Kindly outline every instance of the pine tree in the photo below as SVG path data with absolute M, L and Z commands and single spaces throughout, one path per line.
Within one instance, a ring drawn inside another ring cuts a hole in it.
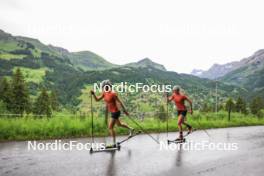
M 6 78 L 3 78 L 0 82 L 0 100 L 2 100 L 2 101 L 5 105 L 8 110 L 12 109 L 11 108 L 12 102 L 12 94 L 10 85 Z
M 206 102 L 205 101 L 202 105 L 201 112 L 211 112 L 212 110 L 212 106 L 210 106 L 210 103 Z
M 232 98 L 229 98 L 226 102 L 226 110 L 228 111 L 229 110 L 233 111 L 235 106 L 234 102 Z
M 47 89 L 42 89 L 42 90 L 39 96 L 38 96 L 34 105 L 33 113 L 37 115 L 46 115 L 47 117 L 51 117 L 52 113 L 50 102 L 50 99 L 48 94 L 46 90 Z
M 260 112 L 263 107 L 264 109 L 264 104 L 262 99 L 259 97 L 255 97 L 252 101 L 250 105 L 250 109 L 252 114 L 256 115 Z
M 28 89 L 26 84 L 22 73 L 20 69 L 19 68 L 15 70 L 15 71 L 12 78 L 12 83 L 11 87 L 12 91 L 12 110 L 15 114 L 19 114 L 22 116 L 24 112 L 25 111 L 29 109 L 29 96 Z
M 246 102 L 240 97 L 238 97 L 238 98 L 235 105 L 235 111 L 238 112 L 245 114 L 247 113 L 246 104 Z
M 232 98 L 229 98 L 226 103 L 226 109 L 228 112 L 228 119 L 230 122 L 231 118 L 231 113 L 234 108 L 234 103 Z
M 50 102 L 52 110 L 57 111 L 59 110 L 59 104 L 57 94 L 55 91 L 52 91 L 50 95 Z

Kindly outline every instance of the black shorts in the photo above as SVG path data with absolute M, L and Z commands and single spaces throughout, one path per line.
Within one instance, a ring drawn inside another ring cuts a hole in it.
M 121 112 L 119 111 L 115 112 L 112 112 L 111 114 L 111 118 L 115 119 L 119 119 L 119 118 L 121 114 Z
M 184 117 L 186 117 L 187 113 L 187 110 L 180 110 L 178 111 L 177 112 L 178 117 L 180 115 L 182 115 Z

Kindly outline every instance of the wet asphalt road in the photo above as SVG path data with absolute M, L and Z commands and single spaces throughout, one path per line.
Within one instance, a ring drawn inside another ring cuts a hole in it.
M 171 148 L 160 150 L 160 145 L 158 145 L 150 138 L 146 135 L 140 135 L 135 137 L 123 144 L 120 151 L 112 152 L 106 152 L 90 154 L 89 151 L 82 150 L 82 151 L 75 150 L 71 151 L 28 151 L 27 147 L 27 142 L 16 142 L 0 143 L 0 176 L 12 175 L 29 176 L 74 175 L 81 175 L 90 176 L 99 175 L 118 176 L 122 175 L 129 176 L 133 176 L 174 175 L 214 175 L 218 176 L 229 175 L 249 176 L 254 175 L 262 176 L 264 173 L 264 126 L 257 126 L 255 127 L 248 127 L 232 128 L 208 130 L 210 138 L 202 131 L 196 131 L 187 138 L 188 140 L 184 147 L 183 145 L 177 149 L 175 144 L 170 146 Z M 237 145 L 238 150 L 226 151 L 219 151 L 208 148 L 202 149 L 198 147 L 199 151 L 190 150 L 186 149 L 186 145 L 196 144 L 201 142 L 217 144 L 222 143 Z M 166 134 L 152 134 L 157 137 L 166 144 Z M 84 143 L 89 139 L 72 139 L 76 141 Z M 169 139 L 175 138 L 176 133 L 169 133 Z M 106 139 L 97 137 L 96 141 L 101 142 Z M 69 142 L 68 138 L 62 142 Z M 52 141 L 38 141 L 46 143 Z M 120 140 L 125 137 L 119 137 Z

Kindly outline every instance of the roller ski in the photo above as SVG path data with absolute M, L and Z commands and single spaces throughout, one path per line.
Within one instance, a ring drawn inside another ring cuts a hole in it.
M 119 146 L 123 143 L 136 136 L 141 133 L 143 132 L 141 131 L 137 131 L 136 133 L 134 129 L 133 128 L 130 132 L 129 136 L 121 141 L 116 143 L 118 144 L 116 145 L 120 145 Z
M 130 132 L 129 136 L 121 141 L 116 143 L 116 144 L 107 145 L 103 148 L 96 149 L 90 148 L 90 153 L 99 152 L 107 152 L 119 150 L 118 151 L 121 149 L 121 144 L 127 141 L 132 138 L 141 133 L 141 131 L 139 131 L 135 132 L 133 128 Z
M 94 149 L 95 148 L 90 148 L 90 153 L 103 152 L 109 152 L 118 150 L 118 152 L 121 148 L 121 146 L 117 144 L 113 144 L 109 145 L 106 145 L 106 146 L 102 148 L 98 148 Z
M 187 133 L 183 135 L 183 138 L 187 137 L 189 135 L 195 131 L 197 130 L 195 129 L 194 129 L 191 127 L 189 128 Z
M 167 140 L 168 144 L 169 144 L 173 143 L 178 144 L 186 142 L 186 139 L 184 138 L 178 138 L 174 140 Z

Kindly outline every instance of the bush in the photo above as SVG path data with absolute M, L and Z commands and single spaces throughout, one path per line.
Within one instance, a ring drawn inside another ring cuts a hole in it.
M 11 54 L 19 54 L 26 55 L 33 56 L 30 50 L 26 50 L 25 48 L 25 50 L 22 49 L 18 50 L 10 51 Z
M 262 118 L 264 117 L 264 109 L 262 109 L 257 113 L 257 117 Z
M 0 114 L 7 114 L 8 112 L 6 104 L 2 101 L 0 99 Z

